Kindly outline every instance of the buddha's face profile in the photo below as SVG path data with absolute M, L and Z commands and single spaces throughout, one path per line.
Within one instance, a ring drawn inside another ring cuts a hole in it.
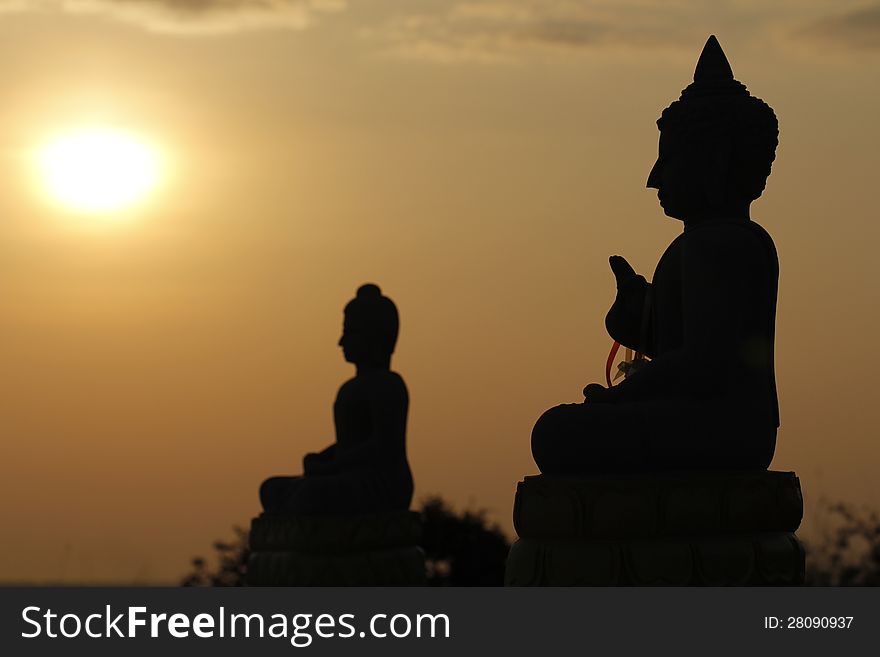
M 355 363 L 365 363 L 370 361 L 373 354 L 377 351 L 376 346 L 371 342 L 369 327 L 363 326 L 363 322 L 359 322 L 346 316 L 343 325 L 343 331 L 338 343 L 342 349 L 344 358 L 346 362 Z
M 352 329 L 349 322 L 344 321 L 342 334 L 337 344 L 342 348 L 344 358 L 346 362 L 356 362 L 356 354 L 363 352 L 363 339 L 361 335 Z
M 660 204 L 667 216 L 684 221 L 709 217 L 748 217 L 749 205 L 761 195 L 771 168 L 776 144 L 775 134 L 767 136 L 768 129 L 738 132 L 713 126 L 705 131 L 661 130 L 658 157 L 648 176 L 647 187 L 656 189 Z
M 657 190 L 658 200 L 666 215 L 679 220 L 687 220 L 717 214 L 729 214 L 737 209 L 747 208 L 751 200 L 735 192 L 728 183 L 734 163 L 730 161 L 730 149 L 709 136 L 690 137 L 668 130 L 660 134 L 658 157 L 648 176 L 647 187 Z
M 720 171 L 712 171 L 700 166 L 694 154 L 690 153 L 681 139 L 676 140 L 671 134 L 660 134 L 658 157 L 648 176 L 647 187 L 656 189 L 659 202 L 667 216 L 682 220 L 698 214 L 704 214 L 711 203 L 705 191 L 712 186 L 703 184 L 709 176 L 717 176 Z
M 361 366 L 388 366 L 396 342 L 398 330 L 398 317 L 396 308 L 391 300 L 381 295 L 380 289 L 376 285 L 366 284 L 359 289 L 356 298 L 345 307 L 343 327 L 343 331 L 338 343 L 342 349 L 345 361 Z

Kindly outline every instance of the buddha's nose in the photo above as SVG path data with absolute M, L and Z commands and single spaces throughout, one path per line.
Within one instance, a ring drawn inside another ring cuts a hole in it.
M 646 187 L 649 188 L 660 189 L 660 183 L 661 160 L 658 158 L 654 164 L 650 172 L 646 183 Z

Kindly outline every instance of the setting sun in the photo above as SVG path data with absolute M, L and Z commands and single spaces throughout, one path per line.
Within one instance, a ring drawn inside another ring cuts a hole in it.
M 44 185 L 53 199 L 71 210 L 88 213 L 103 213 L 123 209 L 145 198 L 155 188 L 160 172 L 159 158 L 155 150 L 134 136 L 118 130 L 106 128 L 92 128 L 68 133 L 51 141 L 39 152 L 39 163 Z

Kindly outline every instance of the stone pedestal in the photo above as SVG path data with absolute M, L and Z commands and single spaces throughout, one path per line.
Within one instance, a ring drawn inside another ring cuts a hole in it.
M 263 514 L 252 521 L 250 537 L 251 554 L 248 562 L 247 581 L 250 586 L 416 586 L 425 585 L 425 563 L 423 551 L 417 546 L 420 534 L 420 519 L 418 513 L 406 511 L 352 516 L 283 516 Z
M 611 475 L 574 478 L 539 476 L 528 477 L 518 484 L 513 521 L 520 538 L 510 550 L 505 579 L 508 586 L 739 585 L 800 585 L 804 577 L 804 550 L 794 533 L 802 520 L 803 504 L 799 481 L 793 472 L 696 472 L 641 475 Z

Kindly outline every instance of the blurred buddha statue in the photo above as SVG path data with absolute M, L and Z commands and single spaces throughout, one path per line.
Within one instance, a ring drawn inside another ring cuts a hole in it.
M 774 330 L 779 265 L 774 244 L 767 232 L 750 218 L 750 204 L 763 193 L 778 141 L 778 122 L 771 108 L 735 80 L 730 66 L 715 36 L 710 36 L 699 59 L 693 81 L 659 118 L 659 156 L 648 177 L 647 187 L 656 189 L 665 215 L 683 222 L 683 229 L 659 260 L 651 282 L 635 272 L 623 257 L 611 256 L 610 263 L 617 285 L 617 296 L 605 320 L 611 338 L 651 359 L 613 388 L 591 383 L 584 390 L 585 402 L 558 406 L 545 412 L 532 430 L 532 455 L 543 473 L 568 474 L 699 469 L 767 469 L 773 456 L 779 422 L 774 370 Z
M 359 287 L 355 298 L 345 306 L 343 332 L 339 342 L 346 361 L 355 364 L 356 374 L 339 389 L 333 409 L 336 432 L 336 442 L 320 452 L 306 454 L 303 460 L 303 476 L 273 477 L 262 483 L 260 497 L 264 510 L 271 514 L 340 514 L 351 515 L 408 509 L 412 498 L 413 482 L 406 454 L 405 438 L 408 407 L 408 393 L 402 377 L 390 369 L 391 356 L 397 340 L 399 321 L 396 306 L 376 285 L 368 284 Z

